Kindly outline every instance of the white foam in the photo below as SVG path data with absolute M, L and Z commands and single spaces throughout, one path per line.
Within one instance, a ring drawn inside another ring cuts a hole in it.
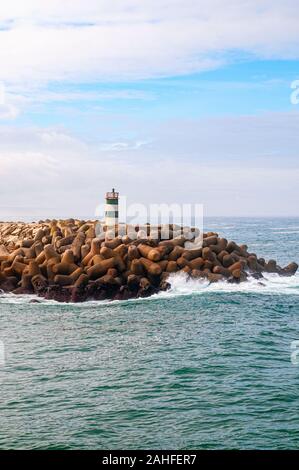
M 187 279 L 187 276 L 181 274 L 175 275 L 170 278 L 171 288 L 166 294 L 173 295 L 199 294 L 201 295 L 208 292 L 224 293 L 231 292 L 241 292 L 278 295 L 283 294 L 290 294 L 299 295 L 299 274 L 289 277 L 282 277 L 277 274 L 264 274 L 264 278 L 258 280 L 253 278 L 249 278 L 248 281 L 238 284 L 232 284 L 225 281 L 214 283 L 208 283 L 207 281 Z
M 214 283 L 210 283 L 206 280 L 198 280 L 188 279 L 185 274 L 175 274 L 170 276 L 169 280 L 171 287 L 168 291 L 164 291 L 146 298 L 133 299 L 122 301 L 117 300 L 113 301 L 106 300 L 102 301 L 89 301 L 81 303 L 63 303 L 52 300 L 46 300 L 33 295 L 28 295 L 0 294 L 0 304 L 29 304 L 33 299 L 39 302 L 32 305 L 69 305 L 79 307 L 104 306 L 132 302 L 146 302 L 159 299 L 169 299 L 181 296 L 200 295 L 204 295 L 208 293 L 214 293 L 218 294 L 225 293 L 236 293 L 241 292 L 250 294 L 251 293 L 263 295 L 299 295 L 299 273 L 294 276 L 288 277 L 282 277 L 276 274 L 265 274 L 263 279 L 257 280 L 250 277 L 247 282 L 236 284 L 232 284 L 225 281 Z

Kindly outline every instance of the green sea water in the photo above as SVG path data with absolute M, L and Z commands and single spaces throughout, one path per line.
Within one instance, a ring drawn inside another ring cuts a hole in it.
M 0 339 L 3 353 L 0 357 L 0 449 L 149 449 L 153 448 L 190 449 L 294 449 L 299 448 L 299 366 L 291 355 L 291 343 L 299 339 L 299 275 L 287 279 L 268 274 L 262 285 L 256 279 L 238 286 L 224 283 L 209 285 L 205 282 L 189 281 L 180 276 L 173 277 L 171 290 L 148 299 L 119 302 L 90 302 L 83 304 L 59 304 L 55 302 L 30 303 L 31 297 L 0 294 Z M 249 250 L 267 258 L 275 258 L 282 266 L 293 260 L 298 262 L 299 219 L 221 219 L 206 220 L 206 229 L 216 230 L 223 236 L 249 245 Z

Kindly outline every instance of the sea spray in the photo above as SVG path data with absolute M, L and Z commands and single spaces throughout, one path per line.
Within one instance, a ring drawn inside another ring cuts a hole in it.
M 282 277 L 276 274 L 269 274 L 260 281 L 250 277 L 246 283 L 237 284 L 233 284 L 223 281 L 216 283 L 210 283 L 204 279 L 199 280 L 190 278 L 184 273 L 176 273 L 169 276 L 170 289 L 166 291 L 162 291 L 149 297 L 123 300 L 90 300 L 85 302 L 67 303 L 70 305 L 81 308 L 92 306 L 99 306 L 125 304 L 128 302 L 148 302 L 160 299 L 170 300 L 173 298 L 183 296 L 202 296 L 207 294 L 214 293 L 219 295 L 229 293 L 241 293 L 278 296 L 289 294 L 299 296 L 299 273 L 291 277 Z M 48 300 L 41 298 L 36 295 L 16 295 L 12 293 L 0 293 L 0 304 L 22 304 L 35 303 L 43 305 L 56 305 L 60 302 L 53 300 Z

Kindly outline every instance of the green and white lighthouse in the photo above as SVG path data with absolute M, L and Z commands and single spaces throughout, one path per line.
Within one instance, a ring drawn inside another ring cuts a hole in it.
M 118 211 L 119 193 L 115 191 L 114 187 L 111 192 L 107 192 L 106 194 L 105 213 L 105 222 L 106 226 L 115 228 L 114 227 L 119 224 L 118 223 L 119 212 Z

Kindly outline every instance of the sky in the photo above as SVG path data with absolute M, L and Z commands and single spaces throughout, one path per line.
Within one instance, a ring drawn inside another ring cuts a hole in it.
M 106 191 L 114 187 L 131 203 L 203 204 L 205 216 L 299 216 L 299 9 L 297 0 L 141 0 L 25 0 L 11 0 L 0 6 L 0 220 L 23 220 L 51 217 L 94 217 Z

